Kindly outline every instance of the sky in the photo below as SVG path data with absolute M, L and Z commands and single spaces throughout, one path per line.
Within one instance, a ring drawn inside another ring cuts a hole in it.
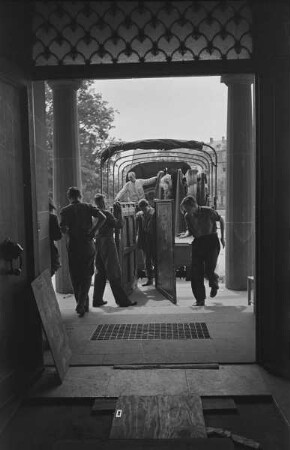
M 167 138 L 204 141 L 208 143 L 211 137 L 217 140 L 221 140 L 222 136 L 226 136 L 227 92 L 227 86 L 220 82 L 220 77 L 176 77 L 172 78 L 158 78 L 115 80 L 98 80 L 94 83 L 96 89 L 111 106 L 119 111 L 115 116 L 115 127 L 112 131 L 112 137 L 126 141 L 145 139 Z

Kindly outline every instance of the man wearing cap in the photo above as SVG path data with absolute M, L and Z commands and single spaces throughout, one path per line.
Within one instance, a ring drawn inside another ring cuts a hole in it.
M 94 233 L 103 225 L 106 220 L 106 216 L 96 207 L 87 203 L 81 202 L 81 191 L 76 187 L 70 187 L 67 192 L 67 196 L 70 204 L 62 209 L 60 213 L 61 218 L 60 225 L 62 231 L 68 237 L 67 244 L 69 268 L 70 275 L 75 297 L 77 302 L 76 311 L 81 318 L 88 310 L 88 295 L 91 283 L 91 279 L 94 272 L 94 259 L 95 253 L 93 239 Z M 93 228 L 92 216 L 98 220 Z
M 179 237 L 184 237 L 192 235 L 194 239 L 192 243 L 191 285 L 193 294 L 196 300 L 195 306 L 204 306 L 206 296 L 204 282 L 204 277 L 207 276 L 211 289 L 210 296 L 215 297 L 219 288 L 218 281 L 219 277 L 215 272 L 218 257 L 220 250 L 220 244 L 218 239 L 216 222 L 220 221 L 221 243 L 225 247 L 224 232 L 224 220 L 215 210 L 209 207 L 198 205 L 196 199 L 193 195 L 188 195 L 182 201 L 180 206 L 181 210 L 185 212 L 185 219 L 188 231 Z

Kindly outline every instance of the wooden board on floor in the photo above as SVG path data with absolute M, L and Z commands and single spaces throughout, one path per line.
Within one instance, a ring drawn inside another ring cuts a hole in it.
M 111 411 L 114 412 L 116 407 L 118 397 L 107 397 L 105 398 L 99 398 L 95 399 L 94 403 L 91 410 L 91 414 L 99 414 L 105 412 Z
M 200 396 L 192 394 L 193 395 L 155 396 L 122 396 L 118 398 L 110 435 L 110 439 L 171 439 L 194 438 L 207 438 Z
M 93 440 L 89 441 L 79 440 L 66 440 L 55 442 L 51 450 L 234 450 L 235 448 L 231 440 L 230 439 L 218 438 L 204 439 L 198 438 L 196 439 L 180 439 L 177 446 L 176 440 L 159 439 L 153 440 L 138 440 L 134 439 L 130 440 Z
M 212 397 L 210 398 L 202 398 L 202 405 L 203 411 L 211 412 L 220 411 L 236 411 L 237 409 L 235 402 L 233 398 L 225 397 Z
M 62 319 L 61 314 L 55 293 L 52 284 L 49 270 L 48 269 L 43 272 L 31 283 L 37 305 L 44 329 L 55 364 L 58 376 L 61 382 L 63 380 L 68 369 L 72 352 L 69 346 L 69 341 Z

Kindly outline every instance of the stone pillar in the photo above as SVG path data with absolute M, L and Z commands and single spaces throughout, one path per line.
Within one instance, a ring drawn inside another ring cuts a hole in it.
M 53 150 L 53 184 L 54 200 L 56 204 L 58 213 L 63 206 L 68 204 L 66 193 L 70 186 L 76 186 L 81 189 L 81 165 L 79 143 L 79 128 L 77 106 L 77 90 L 81 85 L 81 81 L 77 80 L 60 80 L 58 81 L 51 81 L 50 84 L 53 90 L 53 113 L 54 117 Z M 65 237 L 58 244 L 62 266 L 56 274 L 56 291 L 60 293 L 73 293 L 69 273 Z
M 256 281 L 256 326 L 257 362 L 273 373 L 290 379 L 290 256 L 290 210 L 289 206 L 290 190 L 290 75 L 289 57 L 290 53 L 290 3 L 277 1 L 274 6 L 272 2 L 256 2 L 253 6 L 253 25 L 255 39 L 254 43 L 258 83 L 257 98 L 258 102 L 257 141 L 257 212 L 256 216 L 257 226 Z
M 220 80 L 228 86 L 227 136 L 227 155 L 226 220 L 226 288 L 236 290 L 247 290 L 247 276 L 254 274 L 254 241 L 255 229 L 254 218 L 255 196 L 255 153 L 253 143 L 253 120 L 251 86 L 254 80 L 252 75 L 245 74 L 223 75 Z

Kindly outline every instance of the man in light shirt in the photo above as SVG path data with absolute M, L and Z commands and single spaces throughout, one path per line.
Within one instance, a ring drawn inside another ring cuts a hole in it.
M 115 201 L 126 202 L 133 202 L 138 203 L 138 201 L 145 198 L 144 187 L 145 186 L 155 183 L 159 174 L 159 171 L 157 175 L 153 177 L 146 179 L 137 179 L 135 172 L 129 172 L 128 177 L 129 181 L 125 184 L 116 196 Z

